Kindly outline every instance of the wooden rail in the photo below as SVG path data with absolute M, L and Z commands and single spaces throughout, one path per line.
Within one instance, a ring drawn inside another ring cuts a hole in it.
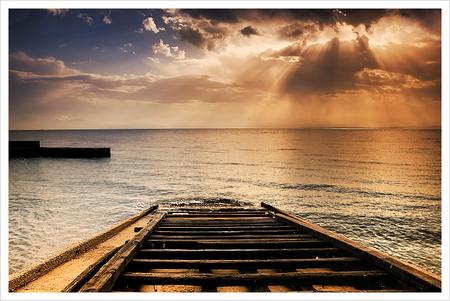
M 398 259 L 376 250 L 365 246 L 346 238 L 313 224 L 303 220 L 293 215 L 276 208 L 265 203 L 261 203 L 262 206 L 274 212 L 273 217 L 283 220 L 298 227 L 302 230 L 306 231 L 347 251 L 372 263 L 376 266 L 398 277 L 413 286 L 421 288 L 426 291 L 441 291 L 441 280 L 440 278 L 411 265 L 401 261 Z
M 104 266 L 100 270 L 96 275 L 79 290 L 82 292 L 97 292 L 110 290 L 122 271 L 124 271 L 128 263 L 139 250 L 145 242 L 145 240 L 149 237 L 165 216 L 167 214 L 163 213 L 158 215 L 137 235 L 115 254 L 111 260 Z

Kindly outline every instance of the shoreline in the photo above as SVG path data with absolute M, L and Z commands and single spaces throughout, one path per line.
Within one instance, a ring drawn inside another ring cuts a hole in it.
M 8 287 L 10 292 L 33 291 L 38 287 L 40 292 L 56 292 L 68 285 L 73 278 L 73 274 L 81 272 L 91 264 L 135 235 L 134 231 L 134 227 L 145 225 L 151 218 L 151 213 L 158 207 L 155 205 L 99 233 L 86 239 L 71 245 L 19 271 L 8 276 Z M 73 261 L 76 261 L 72 269 L 68 269 L 73 273 L 65 273 L 65 275 L 59 275 L 57 271 Z M 52 282 L 55 286 L 49 287 L 46 283 L 49 278 L 53 279 Z

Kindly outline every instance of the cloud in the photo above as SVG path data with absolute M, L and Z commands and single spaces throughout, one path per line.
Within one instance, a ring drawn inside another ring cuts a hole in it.
M 154 53 L 159 53 L 163 54 L 167 57 L 172 57 L 176 59 L 183 60 L 185 57 L 185 51 L 181 50 L 179 50 L 177 46 L 171 48 L 169 44 L 164 44 L 163 40 L 160 40 L 160 42 L 152 46 L 152 49 Z
M 21 65 L 16 63 L 11 64 L 10 75 L 12 94 L 10 101 L 12 107 L 21 100 L 25 99 L 34 103 L 51 104 L 51 100 L 61 100 L 52 104 L 63 106 L 65 97 L 70 100 L 93 103 L 108 99 L 118 101 L 125 101 L 129 100 L 165 103 L 210 102 L 214 103 L 243 101 L 252 92 L 233 83 L 216 80 L 206 75 L 188 75 L 168 78 L 150 74 L 140 75 L 104 76 L 93 74 L 82 73 L 74 69 L 67 68 L 56 60 L 49 60 L 48 64 L 54 65 L 45 72 L 35 66 L 40 65 L 47 59 L 33 59 L 24 54 L 21 56 L 12 56 L 11 61 L 21 60 L 25 62 Z M 22 66 L 23 71 L 13 69 Z M 158 61 L 158 59 L 148 57 L 151 60 Z M 60 72 L 61 67 L 66 72 Z M 29 96 L 22 98 L 24 94 Z
M 429 32 L 434 35 L 441 35 L 441 24 L 442 14 L 440 9 L 404 9 L 399 11 L 402 17 L 406 18 L 410 18 L 418 23 L 418 25 L 424 28 Z
M 398 12 L 394 10 L 384 9 L 344 9 L 342 10 L 336 10 L 337 14 L 336 15 L 336 20 L 340 22 L 344 22 L 357 28 L 360 25 L 364 25 L 368 29 L 379 20 L 384 17 L 394 15 Z
M 387 18 L 406 16 L 415 20 L 420 24 L 436 32 L 440 25 L 439 10 L 431 10 L 424 13 L 418 10 L 367 9 L 243 9 L 168 9 L 162 18 L 166 24 L 170 24 L 171 28 L 176 31 L 182 40 L 191 44 L 200 49 L 206 49 L 212 51 L 228 47 L 230 45 L 235 44 L 233 40 L 237 32 L 248 37 L 262 33 L 277 34 L 280 41 L 287 40 L 302 40 L 314 42 L 324 38 L 324 32 L 339 34 L 343 30 L 354 29 L 357 34 L 367 35 L 378 22 Z
M 52 57 L 33 59 L 23 52 L 18 52 L 10 55 L 9 58 L 9 69 L 17 71 L 30 72 L 34 74 L 41 75 L 68 75 L 79 74 L 79 72 L 75 70 L 66 67 L 63 61 L 58 60 Z
M 314 93 L 321 94 L 330 95 L 338 93 L 342 91 L 352 91 L 361 89 L 356 84 L 356 73 L 361 71 L 365 68 L 375 69 L 380 68 L 372 52 L 368 47 L 367 40 L 363 37 L 350 41 L 341 41 L 335 38 L 324 44 L 317 44 L 303 49 L 297 48 L 297 54 L 302 63 L 296 66 L 291 73 L 286 79 L 284 87 L 286 93 L 291 93 L 310 94 Z M 283 49 L 276 55 L 284 55 L 288 54 L 295 55 L 295 49 L 291 48 L 289 49 Z
M 152 17 L 147 17 L 149 18 L 144 19 L 142 23 L 144 26 L 145 30 L 155 32 L 153 33 L 157 33 L 160 31 L 165 31 L 165 28 L 163 27 L 157 28 L 157 27 Z
M 65 16 L 66 12 L 70 10 L 67 9 L 47 9 L 48 13 L 54 14 L 52 15 L 54 16 L 58 16 L 58 15 L 62 17 L 63 16 Z
M 178 31 L 178 34 L 182 40 L 191 44 L 200 49 L 206 49 L 212 51 L 219 49 L 224 49 L 231 45 L 235 45 L 238 33 L 245 36 L 260 35 L 262 31 L 271 34 L 275 32 L 279 32 L 279 39 L 301 36 L 304 32 L 320 31 L 325 26 L 332 26 L 336 24 L 335 14 L 334 10 L 263 10 L 253 9 L 249 10 L 241 9 L 205 10 L 179 10 L 173 9 L 166 11 L 168 15 L 162 17 L 165 23 L 171 25 L 172 29 Z M 284 34 L 282 29 L 283 25 L 285 27 Z
M 194 19 L 204 20 L 208 20 L 212 25 L 218 25 L 219 23 L 230 24 L 234 24 L 239 22 L 239 21 L 235 14 L 233 10 L 223 9 L 182 9 L 177 11 L 182 15 L 188 16 Z
M 122 46 L 124 47 L 119 47 L 117 48 L 124 51 L 122 52 L 126 52 L 124 53 L 128 52 L 125 48 L 134 46 L 131 44 L 133 43 L 127 43 Z
M 290 55 L 299 59 L 299 63 L 294 64 L 281 83 L 280 93 L 286 94 L 297 101 L 306 100 L 313 96 L 332 97 L 343 97 L 343 95 L 365 95 L 369 93 L 371 101 L 390 98 L 390 101 L 398 103 L 404 101 L 405 97 L 412 98 L 416 104 L 440 100 L 441 83 L 440 76 L 440 64 L 420 62 L 411 59 L 420 57 L 431 60 L 436 59 L 435 55 L 422 49 L 411 47 L 394 47 L 391 52 L 387 49 L 371 49 L 368 38 L 362 36 L 350 41 L 341 41 L 336 38 L 324 44 L 317 44 L 305 47 L 295 46 L 287 47 L 278 51 L 265 54 L 269 57 L 280 58 Z M 398 53 L 393 56 L 393 49 L 397 49 Z M 397 95 L 397 99 L 392 99 L 390 95 Z
M 248 27 L 243 28 L 240 32 L 244 35 L 248 37 L 250 37 L 252 35 L 260 35 L 260 33 L 255 29 L 250 26 L 246 26 Z
M 160 64 L 160 60 L 158 58 L 148 57 L 146 58 L 148 59 L 154 63 L 158 64 L 159 62 Z
M 96 63 L 95 61 L 89 60 L 91 61 L 77 62 L 73 62 L 70 64 L 75 65 L 82 65 Z
M 106 15 L 106 12 L 104 11 L 102 11 L 101 14 L 104 15 L 103 21 L 104 23 L 109 25 L 110 24 L 112 23 L 112 19 L 110 18 L 111 12 L 110 10 Z
M 79 13 L 77 16 L 79 18 L 81 18 L 85 20 L 85 22 L 89 23 L 90 26 L 93 22 L 93 18 L 89 17 L 88 14 Z
M 69 121 L 74 119 L 74 118 L 62 115 L 62 116 L 57 117 L 57 120 L 62 121 Z
M 226 108 L 230 111 L 248 109 L 258 111 L 261 105 L 274 108 L 284 101 L 286 111 L 280 110 L 280 114 L 292 111 L 289 107 L 296 108 L 303 119 L 304 112 L 311 112 L 311 117 L 325 111 L 341 112 L 340 123 L 351 115 L 342 111 L 360 108 L 362 124 L 366 115 L 385 121 L 383 105 L 398 113 L 400 108 L 407 111 L 420 106 L 427 115 L 426 120 L 431 123 L 439 109 L 441 86 L 441 61 L 440 10 L 275 10 L 170 10 L 163 11 L 162 19 L 176 34 L 167 32 L 168 39 L 151 43 L 153 54 L 142 61 L 161 74 L 107 76 L 79 71 L 90 58 L 71 64 L 54 57 L 32 58 L 20 51 L 10 55 L 10 73 L 11 109 L 17 119 L 21 111 L 31 115 L 35 112 L 52 112 L 52 117 L 67 116 L 75 119 L 82 117 L 69 109 L 73 107 L 87 114 L 92 111 L 100 111 L 116 117 L 121 108 L 124 113 L 131 112 L 141 114 L 136 108 L 169 108 L 173 110 L 195 108 L 206 113 L 208 108 Z M 145 16 L 141 30 L 157 33 L 163 29 L 157 26 L 153 18 Z M 131 52 L 141 48 L 135 39 L 132 43 L 118 45 L 120 50 Z M 180 44 L 175 46 L 166 41 L 172 36 Z M 420 122 L 421 112 L 413 111 Z M 102 68 L 102 62 L 97 58 L 98 69 Z M 379 116 L 371 112 L 379 109 Z M 104 16 L 110 16 L 109 11 L 104 11 Z M 135 67 L 143 73 L 149 71 Z M 294 123 L 296 116 L 290 116 Z M 190 44 L 187 48 L 182 42 Z M 95 120 L 90 116 L 85 119 Z
M 205 40 L 202 34 L 198 29 L 193 29 L 187 26 L 185 26 L 179 30 L 179 34 L 181 38 L 181 40 L 190 43 L 198 48 L 203 48 L 205 41 Z

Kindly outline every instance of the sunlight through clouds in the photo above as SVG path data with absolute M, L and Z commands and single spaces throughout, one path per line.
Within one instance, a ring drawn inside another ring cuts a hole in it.
M 89 120 L 100 126 L 109 127 L 111 120 L 119 118 L 122 126 L 128 122 L 122 116 L 129 118 L 138 111 L 132 106 L 144 107 L 147 112 L 153 107 L 166 114 L 165 125 L 220 127 L 247 126 L 295 127 L 346 126 L 441 126 L 441 9 L 166 9 L 97 10 L 93 9 L 11 10 L 9 67 L 10 77 L 10 127 L 23 129 L 35 124 L 45 116 L 72 116 L 73 120 Z M 196 116 L 196 122 L 177 116 L 181 108 L 206 112 L 199 115 L 192 112 L 183 116 Z M 148 121 L 150 128 L 158 123 L 150 113 Z M 209 115 L 201 122 L 197 119 Z M 168 122 L 171 117 L 178 122 Z

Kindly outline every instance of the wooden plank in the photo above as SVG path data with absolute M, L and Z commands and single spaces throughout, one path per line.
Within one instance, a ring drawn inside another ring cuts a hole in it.
M 285 230 L 298 231 L 296 228 L 288 225 L 283 226 L 217 226 L 213 227 L 209 226 L 199 226 L 193 227 L 195 226 L 187 227 L 182 226 L 176 227 L 172 227 L 162 226 L 158 227 L 158 231 L 188 231 L 186 230 L 193 231 L 230 231 L 237 230 L 241 231 L 250 230 L 267 230 L 274 231 Z
M 264 203 L 261 203 L 262 206 L 270 210 L 274 211 L 273 215 L 277 218 L 291 223 L 310 233 L 327 241 L 341 248 L 374 264 L 378 267 L 394 275 L 416 287 L 426 291 L 441 291 L 441 280 L 438 276 L 406 263 L 396 258 L 360 244 L 313 224 L 308 222 L 288 213 Z
M 195 260 L 191 259 L 187 259 L 183 260 L 179 259 L 132 259 L 130 263 L 130 268 L 148 269 L 149 268 L 165 268 L 169 269 L 176 268 L 195 269 L 193 268 L 204 269 L 243 268 L 253 268 L 264 269 L 283 268 L 287 267 L 296 268 L 327 267 L 353 267 L 358 266 L 364 269 L 363 259 L 356 257 L 335 257 L 331 258 L 315 258 L 293 259 L 224 259 L 220 260 L 202 259 Z
M 251 284 L 247 287 L 250 289 L 250 292 L 270 292 L 270 290 L 267 285 L 262 284 L 258 283 L 254 283 L 256 284 Z M 256 268 L 240 266 L 239 271 L 242 274 L 258 274 L 258 272 Z
M 126 272 L 121 275 L 121 280 L 123 281 L 141 284 L 170 284 L 193 285 L 213 285 L 217 286 L 226 285 L 236 285 L 255 284 L 255 282 L 262 284 L 292 284 L 299 283 L 299 281 L 311 283 L 328 283 L 338 279 L 340 280 L 344 279 L 354 281 L 360 281 L 369 280 L 376 278 L 384 277 L 388 274 L 384 271 L 365 271 L 313 272 L 298 272 L 276 273 L 240 274 L 187 273 L 153 273 L 131 272 Z
M 234 224 L 230 225 L 226 225 L 222 224 L 212 225 L 198 225 L 200 224 L 192 225 L 182 225 L 175 226 L 161 225 L 157 230 L 166 231 L 183 231 L 190 230 L 188 231 L 203 230 L 201 231 L 208 230 L 217 230 L 215 231 L 224 230 L 296 230 L 296 228 L 286 224 L 282 225 L 254 225 L 256 224 L 248 225 L 238 225 Z
M 322 245 L 325 244 L 329 245 L 329 243 L 321 239 L 315 238 L 275 238 L 243 239 L 235 240 L 233 236 L 229 239 L 209 239 L 205 238 L 201 239 L 160 239 L 150 238 L 147 242 L 149 244 L 161 242 L 167 245 L 178 245 L 183 246 L 183 244 L 189 245 L 194 244 L 197 246 L 206 245 L 204 246 L 212 245 L 219 248 L 223 245 L 240 246 L 258 246 L 258 245 L 270 247 L 271 244 L 281 247 L 280 244 L 298 245 L 300 246 L 314 244 L 318 244 Z
M 139 253 L 139 258 L 168 258 L 191 259 L 227 259 L 231 258 L 236 259 L 277 258 L 308 258 L 340 256 L 346 256 L 346 252 L 339 248 L 332 247 L 330 248 L 297 248 L 275 249 L 141 249 Z
M 185 208 L 187 209 L 182 209 L 172 210 L 168 211 L 168 217 L 172 216 L 173 215 L 194 214 L 252 214 L 254 213 L 259 214 L 263 214 L 267 213 L 267 210 L 263 209 L 232 209 L 234 208 L 226 209 L 225 208 L 219 209 L 208 209 L 202 210 L 198 208 L 194 209 L 189 209 Z
M 206 217 L 210 219 L 213 218 L 239 218 L 246 217 L 244 218 L 253 217 L 262 217 L 266 216 L 267 212 L 263 212 L 259 213 L 256 212 L 252 213 L 222 213 L 212 212 L 210 213 L 191 213 L 181 214 L 183 213 L 177 214 L 170 214 L 170 218 L 202 218 Z
M 291 234 L 295 233 L 295 231 L 289 230 L 245 230 L 241 231 L 237 230 L 223 231 L 212 231 L 214 230 L 209 231 L 205 230 L 206 231 L 179 231 L 175 232 L 167 231 L 160 231 L 159 229 L 154 233 L 157 235 L 166 235 L 170 236 L 171 235 L 175 236 L 184 235 L 221 235 L 226 233 L 229 235 L 246 235 L 261 234 L 259 235 L 266 234 Z
M 266 214 L 266 215 L 258 217 L 242 218 L 233 217 L 227 218 L 215 218 L 211 217 L 199 218 L 185 218 L 182 216 L 168 216 L 164 222 L 168 224 L 173 223 L 185 222 L 186 223 L 216 223 L 221 222 L 228 223 L 232 223 L 232 220 L 236 220 L 237 223 L 243 223 L 241 224 L 250 223 L 281 223 L 273 218 L 270 214 Z
M 259 239 L 249 238 L 237 240 L 233 237 L 227 238 L 213 239 L 204 237 L 200 239 L 188 239 L 184 238 L 174 239 L 160 239 L 151 237 L 146 242 L 161 242 L 172 243 L 170 242 L 179 243 L 188 243 L 192 242 L 208 244 L 243 244 L 248 243 L 255 244 L 262 243 L 260 244 L 275 243 L 273 244 L 282 243 L 297 243 L 301 244 L 310 243 L 325 243 L 330 246 L 330 244 L 321 239 L 315 237 L 297 238 L 257 238 Z
M 215 225 L 221 225 L 219 224 L 228 225 L 237 225 L 254 224 L 252 221 L 256 222 L 255 224 L 262 223 L 271 223 L 271 219 L 274 217 L 266 218 L 238 218 L 240 219 L 234 218 L 210 218 L 206 217 L 202 218 L 197 218 L 191 217 L 193 218 L 174 218 L 166 224 L 173 224 L 178 223 L 184 225 L 195 224 L 201 226 L 210 224 Z
M 215 231 L 222 230 L 286 230 L 299 231 L 298 229 L 290 225 L 231 225 L 220 224 L 214 225 L 187 225 L 179 224 L 181 225 L 173 226 L 162 225 L 157 229 L 163 231 L 185 231 L 206 230 L 204 229 L 211 230 L 217 230 Z
M 235 221 L 238 222 L 257 221 L 267 221 L 271 219 L 273 217 L 267 216 L 269 217 L 246 217 L 248 218 L 243 217 L 237 218 L 239 217 L 217 217 L 213 218 L 208 215 L 205 215 L 205 217 L 174 217 L 170 217 L 171 222 L 172 221 L 185 222 L 203 222 L 201 221 L 210 222 L 231 222 Z
M 217 227 L 283 227 L 281 226 L 288 227 L 293 227 L 285 223 L 279 222 L 273 222 L 256 222 L 255 223 L 249 222 L 240 223 L 234 222 L 236 223 L 230 222 L 211 222 L 207 223 L 193 222 L 190 223 L 186 222 L 178 222 L 162 223 L 159 227 L 169 228 L 184 227 L 189 228 L 194 227 L 208 227 L 212 228 Z
M 140 249 L 148 238 L 166 215 L 166 213 L 162 213 L 155 216 L 155 218 L 141 231 L 118 251 L 109 262 L 102 267 L 91 280 L 86 283 L 80 290 L 82 292 L 92 292 L 107 291 L 111 289 L 119 276 L 125 269 L 127 265 L 132 258 Z
M 109 260 L 110 260 L 113 255 L 116 254 L 119 249 L 123 247 L 123 245 L 113 249 L 104 255 L 100 258 L 94 263 L 92 264 L 87 268 L 79 275 L 68 284 L 61 292 L 75 292 L 81 288 L 87 280 L 95 274 L 100 268 L 103 265 Z
M 188 239 L 192 240 L 203 239 L 221 239 L 225 238 L 230 237 L 237 240 L 244 239 L 266 239 L 271 238 L 275 239 L 280 238 L 299 238 L 297 239 L 306 238 L 313 238 L 314 236 L 310 234 L 285 234 L 279 235 L 273 234 L 259 235 L 253 234 L 255 235 L 239 235 L 224 233 L 220 235 L 189 235 L 175 236 L 176 234 L 174 232 L 174 236 L 168 235 L 163 235 L 153 234 L 151 237 L 152 240 L 183 240 Z
M 217 248 L 226 249 L 251 249 L 274 248 L 309 248 L 326 246 L 330 244 L 320 239 L 296 240 L 280 240 L 270 239 L 265 241 L 259 240 L 245 240 L 247 241 L 239 240 L 236 241 L 232 240 L 209 240 L 196 241 L 194 240 L 175 240 L 171 241 L 165 240 L 155 241 L 151 240 L 147 242 L 146 246 L 156 249 L 175 249 L 179 248 L 200 249 L 213 249 Z

